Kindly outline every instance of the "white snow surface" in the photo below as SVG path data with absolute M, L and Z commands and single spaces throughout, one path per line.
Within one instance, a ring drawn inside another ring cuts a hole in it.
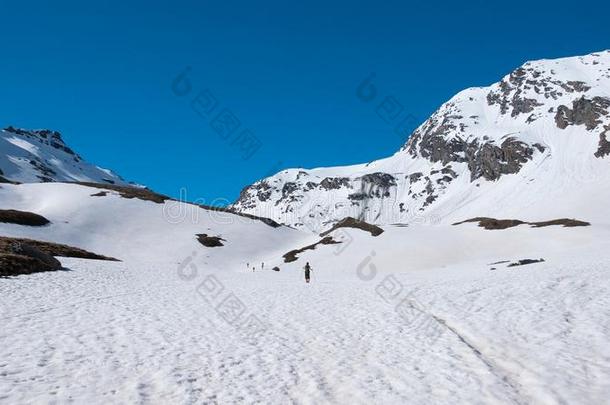
M 603 404 L 610 396 L 610 224 L 596 213 L 598 201 L 582 211 L 583 219 L 592 219 L 591 227 L 574 228 L 521 226 L 503 231 L 488 231 L 474 225 L 412 224 L 408 227 L 386 225 L 378 238 L 358 229 L 338 229 L 330 235 L 342 244 L 324 245 L 300 254 L 296 263 L 284 264 L 282 254 L 318 241 L 319 236 L 285 227 L 273 228 L 261 222 L 172 202 L 163 204 L 125 199 L 112 192 L 103 198 L 90 196 L 100 190 L 75 184 L 48 184 L 1 185 L 0 208 L 35 212 L 51 220 L 52 225 L 36 228 L 0 223 L 0 234 L 66 243 L 124 260 L 118 263 L 60 258 L 67 270 L 0 279 L 0 403 L 111 403 L 198 404 L 203 403 L 396 404 Z M 223 237 L 225 247 L 203 248 L 194 237 L 200 233 Z M 510 268 L 504 262 L 525 259 L 544 258 L 546 262 Z M 307 260 L 313 265 L 313 283 L 305 285 L 301 268 Z

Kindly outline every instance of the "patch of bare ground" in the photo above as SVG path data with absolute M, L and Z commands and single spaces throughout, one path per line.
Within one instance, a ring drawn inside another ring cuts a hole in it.
M 120 196 L 127 199 L 137 199 L 145 201 L 149 201 L 161 204 L 170 199 L 170 197 L 154 192 L 149 189 L 142 187 L 120 186 L 120 185 L 96 183 L 82 182 L 77 182 L 77 184 L 89 187 L 114 191 L 119 193 Z M 101 192 L 95 196 L 103 196 Z
M 506 267 L 514 267 L 532 264 L 537 263 L 545 262 L 545 260 L 541 258 L 542 259 L 522 259 L 516 262 L 511 263 Z
M 110 184 L 79 182 L 75 184 L 78 184 L 89 187 L 118 192 L 121 197 L 129 199 L 139 199 L 145 201 L 149 201 L 160 204 L 164 203 L 167 201 L 174 201 L 199 207 L 210 211 L 223 212 L 251 219 L 260 221 L 276 229 L 282 225 L 268 218 L 264 218 L 249 214 L 237 212 L 229 208 L 199 204 L 176 200 L 172 198 L 155 192 L 149 189 L 145 188 L 129 186 L 122 186 Z M 102 197 L 108 194 L 102 191 L 91 196 Z
M 50 264 L 37 258 L 21 255 L 0 253 L 0 277 L 6 277 L 39 272 L 52 271 L 61 270 L 61 264 L 56 265 Z
M 335 241 L 331 236 L 327 236 L 314 244 L 309 245 L 302 248 L 293 250 L 283 255 L 284 261 L 285 263 L 289 263 L 298 260 L 298 255 L 303 252 L 309 250 L 313 250 L 319 245 L 323 245 L 338 244 L 342 242 Z
M 75 258 L 110 261 L 119 261 L 118 259 L 97 254 L 78 248 L 66 245 L 55 243 L 22 238 L 0 237 L 0 253 L 13 253 L 13 247 L 20 244 L 34 247 L 47 254 L 54 256 Z
M 565 218 L 539 222 L 529 222 L 513 219 L 498 219 L 486 217 L 477 217 L 475 218 L 469 219 L 459 222 L 453 224 L 454 226 L 466 223 L 478 223 L 478 226 L 488 230 L 501 230 L 510 228 L 521 225 L 529 225 L 536 228 L 551 226 L 575 227 L 588 226 L 592 225 L 588 222 Z
M 375 225 L 356 219 L 352 217 L 347 217 L 336 223 L 333 227 L 319 235 L 323 237 L 327 235 L 337 229 L 342 228 L 354 228 L 362 230 L 370 233 L 374 237 L 378 236 L 384 232 L 383 229 Z
M 28 212 L 9 209 L 10 210 L 4 210 L 0 209 L 0 222 L 4 223 L 8 223 L 29 226 L 44 226 L 49 224 L 51 222 L 49 220 L 42 216 L 34 213 Z
M 219 247 L 224 246 L 223 241 L 226 241 L 225 240 L 218 236 L 210 236 L 206 234 L 199 234 L 195 236 L 197 236 L 197 240 L 204 246 L 209 247 Z
M 0 237 L 0 277 L 13 276 L 23 274 L 29 274 L 37 272 L 54 271 L 62 269 L 61 263 L 54 256 L 101 260 L 112 261 L 118 261 L 117 259 L 92 253 L 82 249 L 60 244 L 53 243 L 21 238 Z

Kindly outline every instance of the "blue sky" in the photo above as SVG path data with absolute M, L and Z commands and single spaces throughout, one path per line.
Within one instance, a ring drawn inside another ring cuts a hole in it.
M 457 2 L 419 2 L 412 6 L 403 1 L 313 1 L 301 2 L 269 1 L 77 2 L 1 2 L 0 125 L 60 130 L 69 144 L 89 161 L 114 170 L 124 177 L 177 197 L 181 188 L 188 188 L 188 199 L 235 199 L 242 187 L 281 168 L 329 166 L 365 162 L 395 153 L 405 140 L 375 112 L 376 103 L 391 95 L 404 106 L 405 127 L 423 120 L 452 95 L 466 87 L 488 85 L 527 60 L 583 54 L 610 48 L 609 4 L 590 0 L 582 8 L 563 1 L 522 2 L 497 4 L 487 1 Z M 356 96 L 356 88 L 373 72 L 378 98 L 367 104 Z M 187 80 L 173 87 L 174 79 L 189 66 Z M 241 124 L 231 134 L 234 124 L 214 119 L 217 115 Z

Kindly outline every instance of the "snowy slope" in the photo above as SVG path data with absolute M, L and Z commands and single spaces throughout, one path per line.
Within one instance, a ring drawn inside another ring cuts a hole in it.
M 27 183 L 36 182 L 87 182 L 121 184 L 127 184 L 118 175 L 109 170 L 95 166 L 85 161 L 64 143 L 59 132 L 47 130 L 28 130 L 8 127 L 0 131 L 0 177 L 11 181 Z
M 38 228 L 0 223 L 0 234 L 63 242 L 122 259 L 121 263 L 60 259 L 70 271 L 45 273 L 0 280 L 0 401 L 8 403 L 331 403 L 467 403 L 522 404 L 604 403 L 610 394 L 610 301 L 610 225 L 594 223 L 591 227 L 534 229 L 526 226 L 500 231 L 487 231 L 472 224 L 387 226 L 377 238 L 361 230 L 340 228 L 329 235 L 343 244 L 322 246 L 301 254 L 295 263 L 285 264 L 281 255 L 319 240 L 309 232 L 268 226 L 263 222 L 168 201 L 163 204 L 123 198 L 112 192 L 105 196 L 91 196 L 100 190 L 73 184 L 0 185 L 2 207 L 44 214 L 53 224 Z M 200 233 L 222 236 L 224 247 L 207 248 L 198 244 L 193 235 Z M 513 268 L 492 263 L 542 257 L 546 262 Z M 313 264 L 313 284 L 305 285 L 301 268 L 306 260 Z M 246 263 L 256 264 L 256 272 L 246 268 Z M 281 272 L 268 270 L 277 264 Z
M 446 223 L 469 216 L 489 215 L 544 220 L 553 216 L 584 217 L 594 220 L 604 220 L 600 208 L 610 203 L 610 191 L 606 186 L 610 178 L 610 143 L 607 138 L 610 127 L 610 50 L 585 56 L 528 62 L 492 86 L 464 90 L 443 105 L 413 133 L 402 149 L 391 157 L 366 164 L 331 168 L 286 170 L 245 188 L 233 207 L 240 211 L 271 218 L 282 223 L 319 232 L 347 215 L 378 224 L 407 223 Z M 561 204 L 547 204 L 560 198 Z
M 302 229 L 271 227 L 263 221 L 168 200 L 162 203 L 124 198 L 114 191 L 48 180 L 121 181 L 79 159 L 51 133 L 3 131 L 0 160 L 3 176 L 29 184 L 0 184 L 0 208 L 32 212 L 48 218 L 52 224 L 38 228 L 0 222 L 0 234 L 68 244 L 122 260 L 118 263 L 59 258 L 68 270 L 0 279 L 0 403 L 257 403 L 572 404 L 607 403 L 610 393 L 610 224 L 606 212 L 610 197 L 605 132 L 610 126 L 607 105 L 610 52 L 583 57 L 528 63 L 492 87 L 466 90 L 453 98 L 415 132 L 401 152 L 367 165 L 282 172 L 245 190 L 236 207 L 245 212 L 267 216 Z M 477 216 L 504 217 L 535 221 L 571 217 L 591 222 L 591 226 L 533 228 L 525 224 L 506 230 L 486 230 L 471 223 L 454 226 L 450 223 Z M 349 215 L 381 224 L 384 232 L 376 237 L 360 229 L 340 228 L 327 235 L 336 242 L 299 253 L 296 261 L 286 264 L 284 254 L 320 241 L 316 232 Z M 204 247 L 197 241 L 198 233 L 222 238 L 223 247 Z M 304 284 L 302 267 L 307 260 L 313 265 L 313 283 Z M 537 264 L 508 267 L 522 259 L 545 259 Z
M 295 238 L 300 239 L 302 234 L 286 227 L 274 228 L 259 220 L 247 218 L 225 212 L 212 211 L 177 201 L 169 200 L 162 204 L 136 199 L 124 199 L 118 192 L 68 183 L 35 183 L 18 185 L 4 184 L 0 186 L 0 208 L 34 212 L 52 221 L 50 225 L 40 228 L 0 223 L 0 235 L 18 237 L 24 237 L 76 246 L 126 261 L 150 261 L 165 263 L 175 263 L 176 258 L 183 258 L 200 249 L 201 245 L 196 241 L 196 235 L 203 234 L 222 237 L 225 241 L 225 247 L 206 250 L 206 257 L 213 259 L 216 266 L 231 266 L 243 257 L 251 256 L 254 261 L 262 251 L 270 252 L 283 246 L 289 247 Z M 102 190 L 106 195 L 96 196 Z

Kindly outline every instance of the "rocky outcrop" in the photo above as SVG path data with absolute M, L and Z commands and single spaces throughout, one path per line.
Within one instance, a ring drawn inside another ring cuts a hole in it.
M 608 141 L 607 137 L 610 132 L 610 126 L 606 126 L 605 128 L 605 132 L 603 132 L 600 136 L 599 145 L 598 150 L 594 153 L 595 157 L 599 158 L 603 158 L 606 156 L 610 155 L 610 141 Z
M 327 177 L 322 180 L 319 185 L 322 189 L 327 191 L 330 190 L 334 190 L 339 189 L 343 187 L 350 188 L 351 186 L 349 178 L 345 177 Z
M 574 219 L 564 218 L 546 221 L 534 222 L 529 222 L 513 219 L 498 219 L 486 217 L 477 217 L 452 224 L 453 226 L 469 223 L 478 223 L 478 226 L 488 230 L 502 230 L 512 228 L 521 225 L 529 225 L 534 228 L 540 228 L 552 226 L 561 226 L 566 228 L 590 226 L 591 223 Z
M 294 262 L 298 260 L 298 255 L 308 250 L 315 250 L 317 246 L 324 245 L 329 245 L 342 243 L 334 240 L 331 236 L 326 236 L 316 243 L 306 246 L 302 248 L 292 250 L 283 255 L 284 261 L 285 263 L 289 263 Z
M 584 166 L 569 154 L 583 153 L 572 149 L 591 148 L 592 139 L 572 142 L 563 137 L 560 130 L 570 126 L 581 127 L 574 136 L 599 138 L 599 146 L 590 153 L 600 158 L 610 155 L 610 110 L 610 98 L 603 93 L 610 87 L 610 52 L 579 57 L 528 62 L 491 86 L 465 89 L 446 102 L 412 133 L 399 152 L 388 158 L 349 167 L 318 169 L 314 170 L 290 169 L 264 180 L 271 187 L 267 190 L 269 200 L 263 202 L 255 188 L 248 189 L 232 207 L 269 217 L 298 228 L 305 227 L 318 233 L 349 216 L 374 224 L 410 223 L 428 212 L 430 222 L 436 221 L 435 211 L 450 212 L 452 205 L 460 206 L 465 200 L 465 195 L 478 194 L 477 186 L 487 191 L 496 187 L 485 187 L 484 182 L 501 182 L 508 175 L 520 174 L 526 184 L 535 184 L 537 166 L 553 171 L 558 163 L 563 168 Z
M 34 213 L 16 210 L 6 210 L 0 209 L 0 222 L 4 223 L 8 223 L 27 226 L 44 226 L 50 224 L 49 220 L 42 216 Z
M 18 238 L 0 237 L 0 277 L 13 276 L 23 274 L 29 274 L 39 272 L 61 270 L 62 266 L 55 256 L 112 261 L 117 261 L 117 259 L 96 254 L 77 248 L 65 245 L 28 239 Z
M 25 256 L 34 259 L 39 262 L 42 270 L 40 271 L 48 271 L 57 270 L 61 269 L 62 265 L 56 258 L 51 255 L 40 250 L 34 246 L 26 243 L 15 243 L 11 245 L 11 249 L 10 253 L 16 255 L 21 256 Z
M 54 148 L 74 156 L 75 161 L 79 162 L 83 159 L 75 153 L 72 149 L 67 146 L 63 140 L 61 135 L 58 131 L 54 131 L 46 129 L 38 130 L 28 130 L 12 127 L 14 126 L 8 126 L 4 131 L 18 135 L 37 139 Z
M 270 199 L 273 189 L 267 182 L 263 180 L 243 188 L 240 194 L 238 201 L 242 201 L 244 204 L 243 208 L 246 209 L 255 207 L 257 202 L 256 201 L 264 202 Z M 252 195 L 256 197 L 253 199 L 249 197 Z
M 391 175 L 387 173 L 376 172 L 359 177 L 361 184 L 361 190 L 360 194 L 370 198 L 374 197 L 381 198 L 389 197 L 391 194 L 391 189 L 396 186 L 396 179 Z
M 492 181 L 498 180 L 502 175 L 518 173 L 523 165 L 533 158 L 534 148 L 521 141 L 516 140 L 515 138 L 510 137 L 505 140 L 499 146 L 492 143 L 485 143 L 479 146 L 476 140 L 466 149 L 466 158 L 471 174 L 471 182 L 480 178 Z
M 206 247 L 221 247 L 225 245 L 221 242 L 223 242 L 226 240 L 218 236 L 212 236 L 205 234 L 197 234 L 196 236 L 199 243 Z
M 323 237 L 338 229 L 343 228 L 350 228 L 359 229 L 369 233 L 375 237 L 380 235 L 385 231 L 379 227 L 357 219 L 351 217 L 347 217 L 337 223 L 327 231 L 321 233 L 320 236 Z
M 113 172 L 89 163 L 67 146 L 59 132 L 45 129 L 37 130 L 27 130 L 10 126 L 0 130 L 0 168 L 5 174 L 1 176 L 10 181 L 23 183 L 42 182 L 66 182 L 87 181 L 103 183 L 128 185 L 125 181 Z
M 610 101 L 608 98 L 596 97 L 588 99 L 584 96 L 572 102 L 572 109 L 564 105 L 560 105 L 557 110 L 555 117 L 555 122 L 560 129 L 565 129 L 571 125 L 585 125 L 587 130 L 592 130 L 602 123 L 601 118 L 609 115 Z
M 515 117 L 521 114 L 530 113 L 538 106 L 543 105 L 535 99 L 524 97 L 524 91 L 529 86 L 534 86 L 535 82 L 528 78 L 528 69 L 524 67 L 517 69 L 509 75 L 507 79 L 501 81 L 499 85 L 499 90 L 495 91 L 490 91 L 487 96 L 487 101 L 489 105 L 498 105 L 502 114 L 506 114 L 510 111 L 511 116 Z
M 435 126 L 436 118 L 416 131 L 406 148 L 413 157 L 421 156 L 433 162 L 440 162 L 444 165 L 451 163 L 467 163 L 471 173 L 471 182 L 481 178 L 492 181 L 499 179 L 502 175 L 517 173 L 525 163 L 532 159 L 536 150 L 544 153 L 545 147 L 539 144 L 530 145 L 513 137 L 508 137 L 498 146 L 494 140 L 482 141 L 477 138 L 470 142 L 460 137 L 448 138 L 457 127 L 446 118 L 439 124 Z M 414 178 L 410 178 L 413 183 Z

